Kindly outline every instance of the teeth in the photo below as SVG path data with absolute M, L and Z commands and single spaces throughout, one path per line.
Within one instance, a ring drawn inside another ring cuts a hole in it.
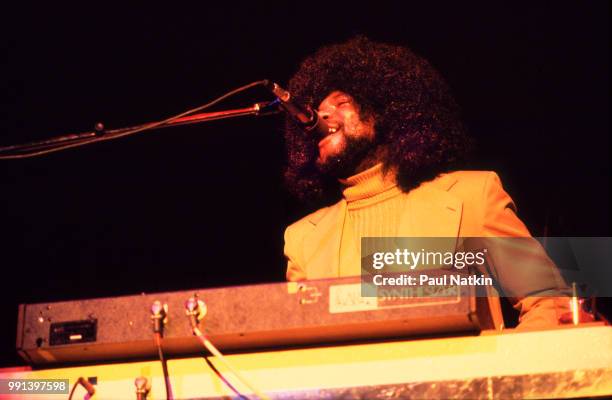
M 337 132 L 338 128 L 329 128 L 329 133 L 333 133 Z

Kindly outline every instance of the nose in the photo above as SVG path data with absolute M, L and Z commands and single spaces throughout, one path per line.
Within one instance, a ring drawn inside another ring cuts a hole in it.
M 318 111 L 319 117 L 325 120 L 329 119 L 332 113 L 333 112 L 329 109 L 321 109 L 321 107 Z

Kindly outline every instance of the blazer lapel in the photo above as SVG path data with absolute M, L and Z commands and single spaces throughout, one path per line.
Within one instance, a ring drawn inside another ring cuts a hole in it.
M 398 236 L 419 237 L 456 237 L 458 234 L 462 211 L 462 202 L 461 200 L 445 191 L 431 185 L 419 188 L 408 194 L 407 206 L 403 216 L 400 220 L 400 225 L 398 231 Z
M 444 176 L 435 181 L 426 183 L 407 194 L 407 201 L 406 208 L 399 222 L 398 237 L 404 237 L 417 238 L 409 241 L 412 247 L 417 249 L 424 248 L 444 252 L 448 251 L 455 252 L 462 214 L 462 201 L 448 192 L 457 179 Z M 426 237 L 447 238 L 449 240 L 440 240 L 430 241 L 417 239 Z
M 304 252 L 305 262 L 308 266 L 307 271 L 307 279 L 319 279 L 339 276 L 339 262 L 342 233 L 346 212 L 346 202 L 342 199 L 340 202 L 330 207 L 327 213 L 316 221 L 311 221 L 315 226 L 313 230 L 304 238 Z

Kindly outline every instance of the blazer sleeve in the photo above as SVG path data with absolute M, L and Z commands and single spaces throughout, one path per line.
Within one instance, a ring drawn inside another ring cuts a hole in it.
M 563 313 L 569 311 L 569 299 L 565 297 L 569 290 L 555 265 L 539 242 L 532 237 L 524 224 L 517 216 L 515 206 L 511 198 L 504 190 L 497 174 L 491 171 L 487 177 L 484 187 L 483 200 L 485 205 L 482 209 L 482 228 L 487 241 L 489 271 L 500 285 L 504 293 L 519 312 L 519 329 L 543 327 L 557 325 L 559 316 Z

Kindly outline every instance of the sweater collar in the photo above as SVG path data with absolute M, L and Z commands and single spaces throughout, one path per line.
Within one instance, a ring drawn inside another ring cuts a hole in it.
M 348 178 L 344 179 L 340 179 L 340 183 L 344 186 L 343 192 L 343 196 L 348 203 L 372 197 L 396 187 L 395 174 L 391 171 L 387 171 L 387 174 L 383 173 L 383 164 L 379 163 L 372 167 Z

